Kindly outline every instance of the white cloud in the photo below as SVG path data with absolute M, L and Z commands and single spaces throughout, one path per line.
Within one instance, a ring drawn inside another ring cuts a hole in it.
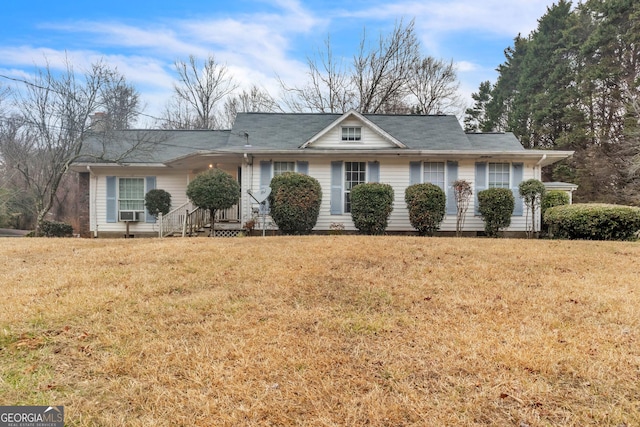
M 468 61 L 458 61 L 454 63 L 455 69 L 456 69 L 458 73 L 464 73 L 473 72 L 477 70 L 478 70 L 478 65 Z
M 400 1 L 392 3 L 374 4 L 370 8 L 357 11 L 343 11 L 341 16 L 365 19 L 374 19 L 381 20 L 396 19 L 400 17 L 410 18 L 416 17 L 416 24 L 425 32 L 436 33 L 470 30 L 486 32 L 502 35 L 515 35 L 519 33 L 527 34 L 536 27 L 538 18 L 544 14 L 547 6 L 551 4 L 553 0 L 521 0 L 517 1 L 493 0 L 457 0 L 446 2 L 438 0 L 427 0 L 425 1 Z
M 178 19 L 171 21 L 145 23 L 139 26 L 126 25 L 118 22 L 75 22 L 62 25 L 50 24 L 45 28 L 64 33 L 81 35 L 93 49 L 111 51 L 124 49 L 125 53 L 115 56 L 105 56 L 110 61 L 115 60 L 120 70 L 133 82 L 157 79 L 163 86 L 171 77 L 173 60 L 183 59 L 192 54 L 201 59 L 213 53 L 218 61 L 232 67 L 234 76 L 244 88 L 252 84 L 261 84 L 266 87 L 275 88 L 276 74 L 286 80 L 297 79 L 304 70 L 304 66 L 291 51 L 291 40 L 301 34 L 307 34 L 327 24 L 326 20 L 316 18 L 296 0 L 279 0 L 274 4 L 279 8 L 278 13 L 244 13 L 236 17 L 210 18 L 204 17 L 193 20 Z M 136 57 L 126 56 L 126 51 L 136 50 Z M 27 56 L 33 49 L 29 49 L 23 54 Z M 148 64 L 153 64 L 151 73 Z
M 191 54 L 203 59 L 213 53 L 219 63 L 224 63 L 243 89 L 255 84 L 266 89 L 274 96 L 279 93 L 278 76 L 289 85 L 302 85 L 307 69 L 304 56 L 310 55 L 330 32 L 333 39 L 355 40 L 354 49 L 365 25 L 372 30 L 382 25 L 391 27 L 400 18 L 416 20 L 416 30 L 426 52 L 435 56 L 451 56 L 456 47 L 442 45 L 453 34 L 459 39 L 467 34 L 485 34 L 510 40 L 519 33 L 527 34 L 537 26 L 537 19 L 545 13 L 552 0 L 485 0 L 454 0 L 450 2 L 431 0 L 401 0 L 391 3 L 384 0 L 372 0 L 359 10 L 352 4 L 342 9 L 304 3 L 298 0 L 257 0 L 269 5 L 270 12 L 242 12 L 236 15 L 207 15 L 205 11 L 195 19 L 154 19 L 153 15 L 138 23 L 81 21 L 40 25 L 38 29 L 56 33 L 56 39 L 73 38 L 69 46 L 78 46 L 82 41 L 81 48 L 64 50 L 53 48 L 44 42 L 38 46 L 0 46 L 0 66 L 17 76 L 21 70 L 31 70 L 34 64 L 43 66 L 46 58 L 52 67 L 63 67 L 65 57 L 79 70 L 100 59 L 117 68 L 143 95 L 149 111 L 157 115 L 171 95 L 174 78 L 173 62 L 177 59 L 185 59 Z M 453 55 L 464 96 L 468 98 L 481 81 L 495 78 L 495 63 L 490 67 L 478 60 Z M 304 39 L 316 44 L 302 47 L 300 52 L 299 39 Z M 507 46 L 501 46 L 497 55 Z

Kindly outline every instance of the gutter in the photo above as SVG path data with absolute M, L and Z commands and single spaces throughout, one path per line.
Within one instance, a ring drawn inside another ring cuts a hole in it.
M 498 157 L 502 156 L 535 157 L 539 157 L 542 151 L 536 150 L 500 151 L 472 150 L 432 150 L 410 149 L 376 149 L 372 150 L 368 149 L 305 149 L 283 150 L 255 149 L 247 152 L 248 154 L 259 155 L 304 155 L 308 156 L 319 155 L 342 154 L 402 156 L 413 156 L 417 155 L 426 156 L 459 156 L 472 157 L 487 156 Z M 543 156 L 542 161 L 547 158 L 547 155 L 565 157 L 573 154 L 573 151 L 549 151 L 547 152 L 542 152 Z
M 78 162 L 73 164 L 71 168 L 77 167 L 82 168 L 83 166 L 88 168 L 93 167 L 112 167 L 116 168 L 123 167 L 143 167 L 147 168 L 148 167 L 165 168 L 168 166 L 163 163 L 82 163 Z
M 542 179 L 542 166 L 543 162 L 547 159 L 547 154 L 543 154 L 539 161 L 536 164 L 533 169 L 534 169 L 534 177 L 539 180 L 541 181 Z

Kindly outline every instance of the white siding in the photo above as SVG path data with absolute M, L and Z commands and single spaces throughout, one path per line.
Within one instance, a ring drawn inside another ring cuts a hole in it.
M 380 182 L 390 184 L 394 191 L 394 207 L 389 219 L 388 231 L 413 231 L 409 221 L 409 216 L 404 199 L 404 193 L 409 184 L 409 163 L 418 159 L 402 158 L 377 158 L 370 154 L 364 154 L 360 156 L 348 156 L 337 158 L 309 158 L 309 174 L 318 180 L 322 188 L 322 200 L 319 218 L 314 231 L 328 231 L 332 223 L 342 223 L 346 231 L 356 231 L 350 214 L 331 215 L 330 210 L 331 184 L 331 161 L 339 160 L 347 162 L 351 161 L 368 162 L 377 160 L 380 164 Z M 296 159 L 284 158 L 264 158 L 254 157 L 253 166 L 246 166 L 244 174 L 243 196 L 244 202 L 243 221 L 251 217 L 250 209 L 251 201 L 245 194 L 249 184 L 255 192 L 260 188 L 260 160 L 285 161 L 292 161 Z M 474 197 L 472 197 L 465 222 L 464 231 L 484 231 L 484 223 L 481 217 L 475 215 Z M 471 183 L 473 188 L 475 181 L 475 159 L 458 161 L 458 179 L 464 179 Z M 525 231 L 525 216 L 513 216 L 511 226 L 505 231 Z M 446 215 L 441 225 L 440 231 L 455 231 L 456 223 L 456 215 Z M 539 172 L 535 165 L 524 163 L 523 179 L 539 178 Z M 424 158 L 419 161 L 445 161 L 447 160 Z M 492 162 L 500 162 L 500 159 L 492 159 Z
M 339 125 L 334 127 L 311 145 L 313 148 L 334 149 L 369 149 L 392 148 L 396 145 L 382 137 L 376 132 L 356 118 L 351 118 L 344 121 Z M 342 127 L 348 127 L 350 126 L 361 127 L 361 141 L 356 141 L 350 142 L 342 141 Z
M 331 160 L 366 162 L 378 161 L 380 166 L 380 182 L 390 184 L 394 191 L 394 208 L 389 219 L 388 231 L 413 231 L 404 199 L 404 193 L 409 184 L 409 161 L 443 161 L 456 159 L 438 159 L 428 158 L 414 159 L 402 157 L 376 157 L 369 152 L 360 156 L 351 155 L 343 157 L 314 157 L 305 159 L 309 165 L 309 174 L 318 180 L 322 188 L 322 203 L 319 217 L 314 231 L 328 231 L 332 223 L 342 223 L 347 231 L 356 231 L 350 214 L 331 215 L 330 210 L 331 184 Z M 156 188 L 168 191 L 172 197 L 172 209 L 188 201 L 186 194 L 187 185 L 194 175 L 186 171 L 158 168 L 113 167 L 101 169 L 98 174 L 95 169 L 91 178 L 91 204 L 90 208 L 91 228 L 93 232 L 124 232 L 125 226 L 124 222 L 106 223 L 106 176 L 129 177 L 156 176 Z M 242 225 L 253 216 L 252 208 L 258 207 L 248 194 L 247 190 L 259 191 L 260 185 L 260 161 L 295 161 L 300 159 L 289 157 L 270 157 L 254 157 L 252 163 L 244 165 L 242 171 L 241 220 Z M 458 160 L 458 179 L 464 179 L 474 185 L 476 159 Z M 475 215 L 474 197 L 472 197 L 465 223 L 464 231 L 484 231 L 484 224 L 481 217 Z M 144 222 L 130 223 L 130 233 L 145 232 L 158 232 L 158 225 Z M 540 178 L 540 169 L 534 164 L 525 162 L 523 179 Z M 506 231 L 525 231 L 526 216 L 513 216 L 511 225 Z M 441 225 L 441 231 L 455 231 L 456 219 L 455 215 L 447 215 Z M 232 166 L 227 171 L 235 176 L 235 170 Z M 271 219 L 267 217 L 268 225 L 273 226 Z M 490 160 L 500 162 L 500 158 Z
M 99 174 L 91 176 L 91 228 L 92 232 L 124 232 L 126 228 L 125 222 L 106 223 L 106 176 L 127 177 L 136 177 L 143 178 L 147 176 L 156 176 L 156 189 L 163 189 L 171 194 L 172 208 L 179 206 L 187 201 L 186 190 L 188 183 L 188 174 L 183 171 L 176 171 L 161 169 L 127 167 L 121 168 L 101 169 Z M 158 231 L 158 223 L 130 222 L 129 229 L 130 233 L 142 232 L 146 233 Z

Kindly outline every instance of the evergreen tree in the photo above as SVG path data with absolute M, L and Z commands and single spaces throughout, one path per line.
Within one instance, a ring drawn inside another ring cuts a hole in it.
M 514 40 L 514 44 L 505 50 L 506 61 L 498 67 L 498 77 L 494 85 L 483 81 L 478 93 L 474 94 L 475 106 L 467 111 L 466 126 L 468 130 L 512 130 L 526 148 L 565 149 L 575 150 L 575 155 L 552 170 L 543 171 L 546 177 L 556 180 L 566 180 L 580 184 L 575 201 L 596 201 L 618 203 L 639 203 L 633 186 L 637 179 L 632 159 L 638 154 L 637 131 L 638 123 L 633 118 L 632 106 L 638 102 L 640 90 L 640 2 L 632 0 L 588 0 L 572 9 L 571 1 L 561 0 L 549 7 L 539 20 L 536 30 L 527 36 L 518 35 Z
M 464 120 L 465 128 L 465 132 L 483 132 L 492 130 L 488 125 L 488 121 L 486 117 L 486 107 L 491 99 L 491 90 L 492 90 L 490 81 L 485 81 L 480 84 L 479 90 L 477 93 L 473 93 L 472 96 L 475 102 L 473 108 L 470 108 L 465 111 L 466 116 Z

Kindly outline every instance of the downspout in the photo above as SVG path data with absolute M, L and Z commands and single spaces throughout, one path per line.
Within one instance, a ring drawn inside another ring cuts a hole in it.
M 543 154 L 541 158 L 537 163 L 536 166 L 539 171 L 540 171 L 539 176 L 540 178 L 535 178 L 541 180 L 541 167 L 541 163 L 545 161 L 547 157 L 547 154 Z
M 247 166 L 247 173 L 243 179 L 247 184 L 246 189 L 243 190 L 241 194 L 241 199 L 244 200 L 243 207 L 241 214 L 245 215 L 244 218 L 241 218 L 241 221 L 247 221 L 251 219 L 253 214 L 251 210 L 251 203 L 249 197 L 247 197 L 247 191 L 252 189 L 253 183 L 253 156 L 250 154 L 244 153 L 243 158 L 244 158 L 244 162 Z
M 90 165 L 87 165 L 86 168 L 90 175 L 94 180 L 94 187 L 93 185 L 94 190 L 93 195 L 94 199 L 89 210 L 90 218 L 89 216 L 90 228 L 93 221 L 95 227 L 93 230 L 94 239 L 98 237 L 98 232 L 97 209 L 97 191 L 98 179 L 96 175 L 94 175 Z

